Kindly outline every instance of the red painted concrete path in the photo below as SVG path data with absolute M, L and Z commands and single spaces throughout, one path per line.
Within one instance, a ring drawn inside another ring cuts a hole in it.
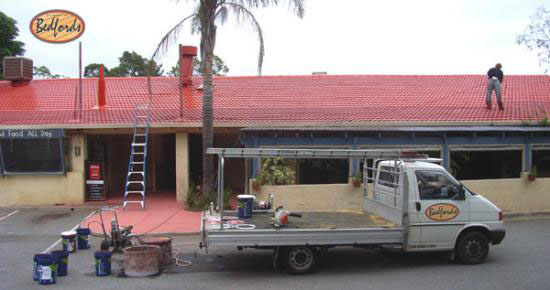
M 182 204 L 177 203 L 174 196 L 166 195 L 156 195 L 152 194 L 146 198 L 146 208 L 142 209 L 140 205 L 136 204 L 130 204 L 123 210 L 121 199 L 113 199 L 102 202 L 89 202 L 88 205 L 109 206 L 119 206 L 116 210 L 120 225 L 126 226 L 133 225 L 132 233 L 137 234 L 158 234 L 162 233 L 179 234 L 185 234 L 196 233 L 200 231 L 200 212 L 187 211 Z M 100 216 L 98 211 L 82 223 L 82 227 L 89 227 L 93 234 L 103 234 L 100 222 Z M 110 223 L 114 216 L 114 212 L 104 212 L 103 217 L 107 231 L 110 231 Z

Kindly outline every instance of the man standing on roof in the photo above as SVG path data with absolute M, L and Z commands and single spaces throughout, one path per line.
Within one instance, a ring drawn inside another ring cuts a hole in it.
M 488 80 L 486 99 L 487 109 L 491 110 L 492 106 L 491 104 L 492 100 L 492 91 L 495 90 L 498 106 L 500 110 L 504 110 L 501 95 L 501 84 L 503 80 L 503 73 L 501 69 L 502 65 L 499 63 L 497 63 L 494 68 L 492 68 L 487 72 Z

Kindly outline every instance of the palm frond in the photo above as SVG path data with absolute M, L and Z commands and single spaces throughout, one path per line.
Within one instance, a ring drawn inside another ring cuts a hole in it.
M 176 42 L 179 35 L 179 33 L 185 21 L 191 18 L 196 16 L 196 14 L 192 14 L 184 18 L 179 22 L 171 29 L 168 32 L 161 40 L 157 46 L 157 47 L 151 58 L 153 60 L 160 55 L 166 53 L 167 50 L 170 45 L 174 42 Z
M 227 2 L 224 4 L 231 8 L 231 11 L 236 15 L 238 23 L 240 20 L 245 21 L 250 21 L 254 30 L 258 35 L 258 37 L 260 44 L 258 59 L 258 75 L 261 76 L 264 54 L 265 53 L 264 48 L 264 40 L 261 26 L 255 17 L 250 10 L 249 10 L 244 6 L 238 3 L 234 2 Z
M 224 24 L 227 20 L 228 16 L 228 10 L 226 6 L 222 6 L 216 11 L 215 18 L 215 19 L 219 19 L 220 23 L 220 24 Z
M 233 0 L 232 2 L 246 7 L 257 8 L 264 8 L 272 6 L 277 6 L 283 2 L 287 2 L 290 10 L 299 18 L 303 18 L 305 11 L 305 0 Z

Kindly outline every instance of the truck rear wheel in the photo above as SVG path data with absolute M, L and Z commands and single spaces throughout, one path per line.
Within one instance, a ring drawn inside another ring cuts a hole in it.
M 298 275 L 307 274 L 311 272 L 315 269 L 317 263 L 318 257 L 318 252 L 314 248 L 306 246 L 294 246 L 292 247 L 285 247 L 281 249 L 281 262 L 287 272 L 291 274 Z
M 478 264 L 484 261 L 489 251 L 489 246 L 488 239 L 482 233 L 476 232 L 469 232 L 460 238 L 457 244 L 456 253 L 459 260 L 464 264 Z

